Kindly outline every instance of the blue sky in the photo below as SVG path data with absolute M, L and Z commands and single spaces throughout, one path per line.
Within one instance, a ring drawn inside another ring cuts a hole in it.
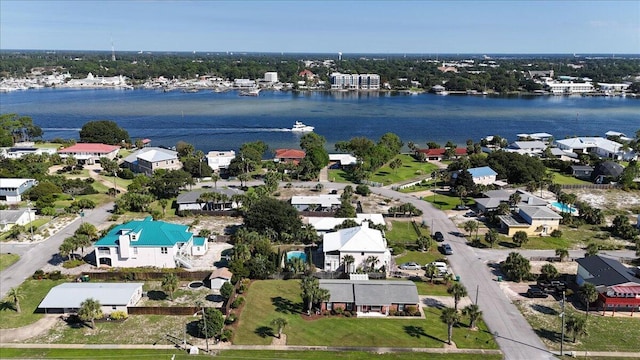
M 279 52 L 408 53 L 427 54 L 450 53 L 604 53 L 609 54 L 640 53 L 640 0 L 616 1 L 385 1 L 269 1 L 114 1 L 33 1 L 0 0 L 0 49 L 80 50 L 111 50 L 111 38 L 117 51 Z

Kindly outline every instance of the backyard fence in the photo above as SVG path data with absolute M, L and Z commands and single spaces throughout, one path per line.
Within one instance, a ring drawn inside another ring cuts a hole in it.
M 187 210 L 177 211 L 177 215 L 181 216 L 206 215 L 207 216 L 223 216 L 238 217 L 242 215 L 239 210 L 232 210 L 220 211 L 198 210 Z
M 618 184 L 564 184 L 559 186 L 562 189 L 601 189 L 605 190 L 610 189 L 616 189 L 622 187 Z
M 187 315 L 192 316 L 196 313 L 201 310 L 201 308 L 192 306 L 176 307 L 136 307 L 128 307 L 127 310 L 129 315 L 169 315 L 182 316 Z
M 207 280 L 211 274 L 211 271 L 190 271 L 168 272 L 149 272 L 127 271 L 111 271 L 107 272 L 83 272 L 82 276 L 88 276 L 90 280 L 111 281 L 117 280 L 118 281 L 137 281 L 158 280 L 162 280 L 167 274 L 174 274 L 182 281 L 202 281 Z

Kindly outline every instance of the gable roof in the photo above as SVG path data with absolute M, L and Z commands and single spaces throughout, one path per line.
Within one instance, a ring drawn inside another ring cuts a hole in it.
M 124 162 L 131 163 L 135 163 L 138 158 L 151 162 L 161 161 L 164 160 L 177 159 L 177 152 L 172 150 L 167 149 L 158 147 L 145 147 L 134 152 L 128 156 L 123 159 Z
M 533 140 L 535 141 L 516 141 L 509 146 L 510 148 L 519 149 L 544 149 L 546 148 L 546 144 L 538 140 Z
M 305 152 L 301 150 L 295 149 L 277 149 L 275 152 L 275 158 L 280 159 L 303 159 L 305 156 Z
M 342 224 L 346 220 L 353 220 L 359 224 L 366 220 L 370 220 L 373 224 L 380 225 L 384 225 L 385 223 L 384 218 L 382 214 L 356 214 L 356 218 L 346 218 L 324 217 L 307 217 L 308 223 L 314 227 L 318 231 L 326 231 L 334 229 L 338 225 Z
M 419 299 L 416 285 L 412 281 L 384 280 L 343 280 L 321 279 L 319 282 L 320 287 L 330 292 L 330 302 L 353 303 L 360 305 L 380 306 L 394 304 L 417 304 Z
M 0 210 L 0 226 L 4 223 L 9 224 L 15 224 L 24 214 L 30 211 L 26 208 L 21 208 L 14 210 Z M 36 209 L 31 209 L 31 214 L 35 215 L 35 210 Z M 35 216 L 33 217 L 35 220 Z
M 177 204 L 188 204 L 197 203 L 199 198 L 201 194 L 208 192 L 214 192 L 227 195 L 230 201 L 231 195 L 240 194 L 244 194 L 244 191 L 234 188 L 222 187 L 217 188 L 204 188 L 198 189 L 188 192 L 179 194 L 176 201 Z
M 120 149 L 120 146 L 109 145 L 105 144 L 97 143 L 78 143 L 72 146 L 59 150 L 58 149 L 58 153 L 94 153 L 107 154 Z
M 98 301 L 102 306 L 127 305 L 137 290 L 142 291 L 143 283 L 116 283 L 94 282 L 86 282 L 78 283 L 72 282 L 58 285 L 52 288 L 41 302 L 38 308 L 80 308 L 82 302 L 88 298 L 92 298 Z
M 493 176 L 497 176 L 497 174 L 494 170 L 487 166 L 484 167 L 472 168 L 471 168 L 467 170 L 472 176 L 472 178 L 476 178 Z
M 171 247 L 180 242 L 186 243 L 193 237 L 192 233 L 188 231 L 189 226 L 158 221 L 153 221 L 150 216 L 143 220 L 135 220 L 115 227 L 105 236 L 96 242 L 95 246 L 119 246 L 119 236 L 128 233 L 139 233 L 135 240 L 130 241 L 131 246 L 154 247 Z
M 519 207 L 519 211 L 521 214 L 525 214 L 529 217 L 534 220 L 559 220 L 563 217 L 552 210 L 544 206 L 532 206 L 524 205 Z
M 379 252 L 384 253 L 387 249 L 386 241 L 379 230 L 369 228 L 367 222 L 363 222 L 361 226 L 357 227 L 339 230 L 335 232 L 325 234 L 323 238 L 323 252 L 337 251 L 362 252 Z
M 584 279 L 584 280 L 597 286 L 613 286 L 631 282 L 640 284 L 640 279 L 634 276 L 631 271 L 632 271 L 616 260 L 598 255 L 577 259 L 576 262 L 588 272 L 593 277 Z
M 440 148 L 436 149 L 420 149 L 416 152 L 423 153 L 427 156 L 443 156 L 446 150 L 445 148 Z M 467 151 L 466 148 L 456 148 L 455 150 L 455 154 L 456 156 L 460 156 L 467 155 Z
M 35 183 L 35 179 L 19 178 L 0 178 L 0 188 L 18 188 L 22 186 L 23 184 L 31 182 Z
M 210 280 L 213 279 L 219 278 L 228 280 L 232 278 L 233 274 L 227 267 L 221 267 L 223 268 L 218 268 L 214 270 L 213 271 L 209 277 Z
M 315 204 L 319 205 L 323 207 L 330 207 L 334 205 L 340 205 L 341 203 L 340 195 L 328 194 L 322 194 L 324 195 L 310 196 L 292 196 L 290 202 L 293 205 L 306 205 Z

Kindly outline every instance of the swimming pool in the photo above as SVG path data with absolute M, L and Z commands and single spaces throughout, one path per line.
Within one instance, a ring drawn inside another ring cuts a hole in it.
M 573 214 L 577 213 L 577 209 L 574 207 L 570 205 L 563 204 L 557 201 L 553 201 L 550 205 L 558 211 L 560 212 Z
M 288 252 L 287 253 L 287 261 L 289 261 L 294 258 L 297 258 L 305 262 L 307 261 L 307 257 L 306 254 L 302 251 L 290 251 Z

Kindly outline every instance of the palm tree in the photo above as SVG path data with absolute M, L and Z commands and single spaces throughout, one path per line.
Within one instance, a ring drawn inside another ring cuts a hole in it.
M 179 284 L 179 280 L 177 276 L 175 274 L 171 273 L 164 276 L 161 286 L 164 292 L 167 292 L 169 295 L 171 300 L 173 300 L 173 294 L 177 289 Z
M 87 247 L 91 246 L 92 242 L 88 235 L 82 234 L 78 234 L 73 237 L 73 241 L 76 246 L 80 247 L 82 252 L 82 256 L 84 257 L 84 248 Z
M 559 257 L 560 258 L 560 262 L 564 262 L 569 256 L 569 253 L 567 249 L 563 248 L 559 248 L 555 250 L 555 255 Z
M 520 247 L 527 242 L 528 242 L 528 236 L 526 232 L 524 231 L 518 231 L 513 235 L 512 239 L 515 244 L 519 247 Z
M 469 234 L 469 238 L 471 238 L 472 232 L 478 230 L 478 225 L 476 221 L 470 220 L 468 221 L 466 221 L 463 225 L 464 230 L 468 232 Z
M 433 264 L 428 264 L 426 267 L 425 272 L 425 276 L 430 278 L 431 283 L 433 283 L 434 277 L 438 274 L 438 270 L 436 266 Z
M 346 273 L 350 273 L 350 266 L 349 266 L 351 263 L 352 265 L 355 260 L 353 256 L 348 254 L 346 255 L 344 255 L 342 259 L 343 260 L 344 268 L 344 272 Z
M 364 261 L 366 265 L 366 266 L 370 271 L 374 271 L 375 269 L 375 265 L 379 263 L 379 258 L 376 256 L 368 256 Z
M 577 337 L 584 336 L 588 335 L 586 327 L 587 323 L 586 322 L 586 318 L 579 317 L 573 316 L 569 316 L 566 321 L 565 325 L 565 329 L 569 335 L 573 335 L 573 342 L 575 343 Z
M 220 175 L 214 172 L 214 173 L 211 174 L 211 181 L 215 182 L 214 183 L 214 188 L 217 189 L 217 181 L 221 180 L 220 179 Z
M 168 204 L 168 200 L 163 198 L 162 198 L 158 200 L 160 207 L 161 205 L 163 216 L 165 216 L 166 208 Z
M 517 191 L 509 196 L 509 203 L 513 209 L 514 208 L 521 202 L 521 196 Z
M 310 276 L 306 276 L 302 278 L 300 285 L 302 294 L 302 298 L 307 301 L 307 307 L 308 315 L 310 315 L 313 304 L 314 289 L 319 287 L 319 283 L 317 278 Z
M 445 283 L 446 286 L 450 286 L 449 285 L 454 279 L 453 274 L 452 274 L 448 272 L 443 276 L 443 279 Z
M 467 193 L 467 189 L 462 185 L 460 185 L 455 188 L 455 192 L 457 193 L 460 198 L 460 206 L 464 206 L 463 198 L 466 197 Z
M 271 325 L 275 326 L 277 328 L 278 332 L 278 338 L 280 339 L 283 331 L 288 322 L 285 318 L 279 317 L 277 318 L 276 318 L 271 321 Z
M 558 270 L 551 264 L 546 264 L 542 266 L 541 271 L 541 276 L 543 276 L 546 280 L 550 280 L 555 279 L 558 275 Z
M 499 235 L 497 231 L 493 229 L 490 229 L 485 235 L 485 241 L 490 244 L 491 249 L 496 241 L 497 243 L 498 237 Z
M 593 284 L 585 282 L 579 291 L 579 295 L 582 300 L 586 305 L 587 308 L 586 315 L 587 317 L 588 315 L 591 303 L 595 302 L 598 298 L 598 292 L 596 288 Z
M 482 314 L 482 310 L 481 312 L 477 304 L 471 304 L 466 307 L 462 309 L 462 314 L 469 317 L 470 323 L 469 327 L 472 329 L 477 329 L 476 324 L 477 320 L 479 319 Z
M 448 287 L 447 292 L 448 293 L 454 296 L 454 308 L 457 312 L 458 308 L 458 304 L 461 298 L 467 296 L 467 292 L 465 287 L 460 283 L 456 282 L 452 284 L 452 285 Z
M 73 242 L 66 240 L 70 238 L 66 238 L 62 243 L 59 248 L 59 253 L 61 257 L 70 259 L 70 256 L 73 252 L 75 248 L 75 245 L 71 243 Z
M 459 313 L 453 308 L 445 307 L 442 311 L 440 317 L 441 321 L 447 324 L 448 334 L 448 344 L 451 345 L 452 343 L 452 334 L 454 325 L 459 322 L 460 318 Z
M 597 255 L 600 249 L 598 244 L 592 242 L 587 245 L 585 256 L 593 256 Z
M 19 303 L 20 299 L 24 298 L 24 296 L 17 286 L 16 288 L 11 288 L 7 295 L 12 299 L 16 312 L 19 313 L 21 312 L 20 304 Z
M 93 224 L 89 223 L 82 223 L 78 229 L 73 233 L 76 235 L 86 235 L 89 237 L 90 241 L 94 241 L 98 239 L 98 233 L 97 229 Z
M 84 321 L 89 321 L 91 324 L 91 328 L 95 330 L 95 319 L 102 315 L 101 306 L 98 300 L 92 298 L 88 298 L 80 304 L 80 308 L 78 312 L 79 317 Z

